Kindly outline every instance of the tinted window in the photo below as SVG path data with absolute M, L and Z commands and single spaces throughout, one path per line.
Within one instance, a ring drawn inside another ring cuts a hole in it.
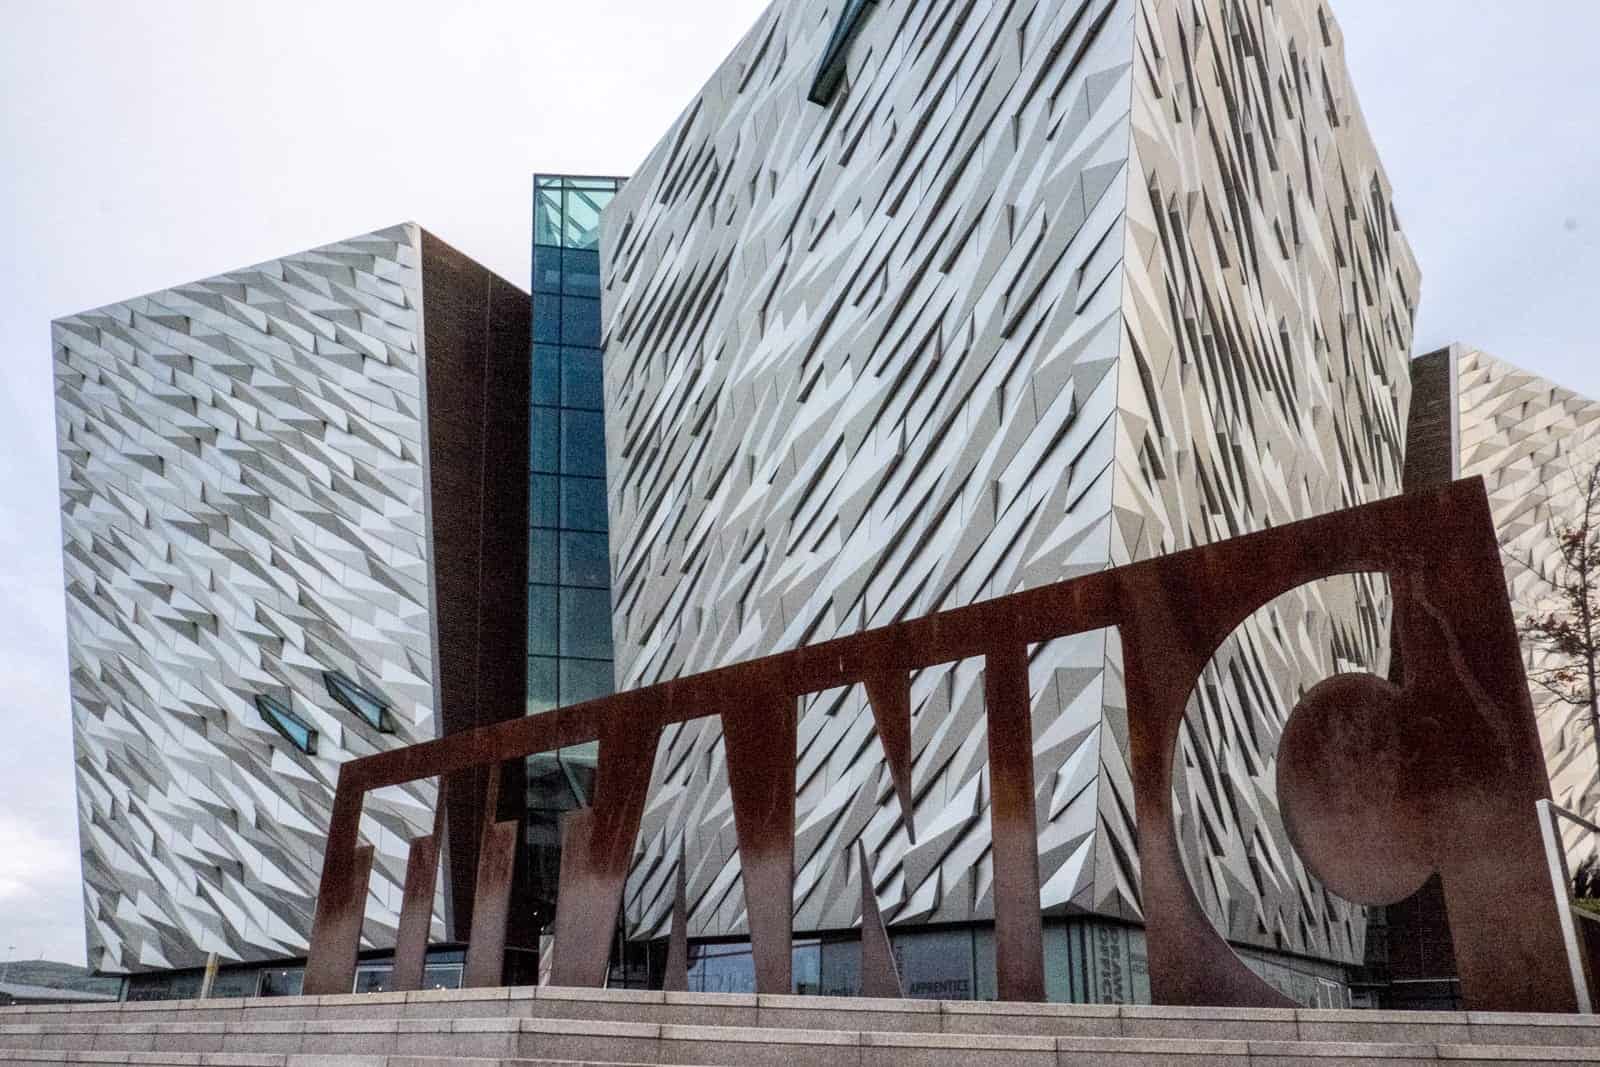
M 614 187 L 609 181 L 603 184 L 574 182 L 573 185 L 589 185 L 593 188 L 569 188 L 565 193 L 565 220 L 564 245 L 569 248 L 597 248 L 599 240 L 599 226 L 602 209 L 614 198 Z
M 611 624 L 609 591 L 602 589 L 586 589 L 573 588 L 562 590 L 560 605 L 560 655 L 607 659 L 611 653 Z
M 531 409 L 530 432 L 530 467 L 533 471 L 555 473 L 559 471 L 560 441 L 560 419 L 557 409 L 535 407 Z
M 561 300 L 552 295 L 537 294 L 533 302 L 533 339 L 536 344 L 558 344 L 561 339 Z
M 260 972 L 260 983 L 258 995 L 263 997 L 280 996 L 298 996 L 302 993 L 304 974 L 303 967 L 289 969 L 268 969 Z
M 304 753 L 315 755 L 317 750 L 318 732 L 297 715 L 282 700 L 260 693 L 256 698 L 256 705 L 263 719 L 295 747 Z
M 330 696 L 346 709 L 355 713 L 372 726 L 382 732 L 391 733 L 394 729 L 388 713 L 388 703 L 384 698 L 357 684 L 339 672 L 324 672 L 325 685 Z
M 600 291 L 600 256 L 597 250 L 568 249 L 562 252 L 563 290 L 568 294 L 598 298 Z M 534 261 L 538 263 L 538 252 Z
M 532 377 L 532 403 L 536 405 L 558 405 L 560 401 L 560 368 L 559 349 L 553 345 L 541 345 L 535 347 L 533 354 Z
M 561 370 L 561 402 L 564 406 L 597 410 L 603 407 L 602 361 L 599 349 L 564 347 L 562 351 Z
M 530 520 L 533 525 L 552 527 L 560 525 L 560 482 L 555 476 L 536 474 L 531 477 L 530 494 Z
M 613 690 L 612 664 L 608 661 L 564 659 L 560 661 L 561 681 L 560 697 L 562 705 L 570 705 L 610 694 Z
M 533 288 L 536 293 L 558 293 L 562 291 L 563 269 L 562 253 L 556 248 L 536 245 L 533 255 Z M 596 290 L 598 290 L 598 264 L 596 264 Z
M 568 296 L 561 299 L 561 333 L 567 344 L 599 344 L 601 337 L 600 302 L 596 299 L 590 299 Z
M 920 999 L 972 1000 L 975 996 L 974 949 L 972 933 L 966 929 L 894 933 L 892 937 L 893 949 L 907 996 Z
M 541 189 L 536 192 L 534 215 L 534 242 L 538 244 L 559 246 L 561 242 L 562 220 L 562 192 L 558 189 Z
M 533 714 L 553 709 L 558 704 L 557 681 L 557 659 L 545 657 L 530 657 L 528 661 L 526 714 Z
M 565 585 L 605 588 L 609 586 L 610 578 L 607 535 L 603 533 L 575 532 L 561 532 L 560 584 Z
M 604 479 L 569 477 L 561 479 L 561 525 L 569 529 L 604 531 L 608 529 L 607 505 Z
M 598 412 L 563 410 L 561 414 L 561 473 L 602 477 L 605 473 L 605 441 L 602 415 Z
M 557 612 L 556 607 L 556 589 L 552 586 L 529 586 L 528 632 L 528 650 L 531 655 L 555 655 L 557 650 L 556 631 Z
M 557 542 L 558 534 L 553 530 L 535 528 L 530 530 L 529 551 L 529 582 L 555 584 L 558 580 L 558 553 Z

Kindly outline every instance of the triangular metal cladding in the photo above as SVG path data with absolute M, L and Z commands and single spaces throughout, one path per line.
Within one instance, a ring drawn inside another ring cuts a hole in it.
M 861 941 L 861 984 L 860 995 L 865 997 L 902 998 L 904 993 L 887 931 L 877 902 L 870 861 L 863 842 L 857 839 L 857 859 L 862 898 Z
M 896 670 L 872 675 L 864 682 L 875 725 L 884 751 L 884 755 L 902 811 L 902 818 L 910 843 L 916 844 L 916 835 L 912 783 L 910 689 L 909 672 Z
M 667 957 L 663 980 L 663 990 L 671 992 L 688 991 L 687 896 L 687 864 L 686 849 L 680 840 L 679 860 L 675 880 L 674 898 Z

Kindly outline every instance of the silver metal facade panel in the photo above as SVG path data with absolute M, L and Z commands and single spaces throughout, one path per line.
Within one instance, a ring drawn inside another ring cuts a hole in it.
M 404 225 L 58 320 L 53 328 L 71 683 L 90 967 L 112 971 L 198 965 L 213 950 L 227 960 L 301 955 L 307 946 L 335 777 L 343 760 L 437 736 L 424 461 L 420 233 Z M 393 944 L 410 837 L 432 827 L 433 786 L 421 784 L 378 796 L 366 806 L 362 834 L 378 848 L 368 904 L 367 941 Z M 327 696 L 324 670 L 335 670 L 387 699 L 396 732 L 384 735 Z M 273 731 L 254 703 L 257 694 L 274 695 L 319 732 L 317 752 L 307 756 Z M 436 905 L 435 936 L 442 936 L 443 898 Z
M 1355 100 L 1338 27 L 1317 0 L 1235 3 L 1144 0 L 1138 21 L 1124 296 L 1112 564 L 1120 564 L 1391 496 L 1402 488 L 1410 382 L 1407 362 L 1421 276 L 1395 216 L 1390 188 Z M 1217 928 L 1238 941 L 1334 960 L 1362 961 L 1365 913 L 1326 893 L 1295 856 L 1277 812 L 1274 755 L 1286 716 L 1306 689 L 1339 670 L 1387 672 L 1389 591 L 1381 578 L 1356 576 L 1305 586 L 1255 613 L 1216 654 L 1191 699 L 1176 765 L 1183 849 L 1197 894 Z M 1117 792 L 1116 804 L 1102 804 L 1102 840 L 1132 854 L 1134 810 L 1126 776 L 1109 751 L 1101 786 Z
M 617 679 L 627 689 L 1398 492 L 1408 390 L 1405 363 L 1419 279 L 1346 78 L 1337 29 L 1310 0 L 1169 2 L 1165 0 L 884 0 L 853 44 L 845 88 L 826 110 L 805 99 L 842 1 L 778 0 L 730 56 L 608 210 L 602 244 Z M 1184 833 L 1200 896 L 1234 939 L 1337 959 L 1360 957 L 1360 916 L 1322 895 L 1274 828 L 1271 749 L 1296 694 L 1338 666 L 1383 668 L 1388 595 L 1380 582 L 1353 580 L 1295 594 L 1255 618 L 1221 651 L 1191 709 Z M 802 709 L 795 900 L 797 930 L 844 929 L 859 919 L 850 845 L 865 839 L 884 916 L 895 923 L 987 919 L 992 913 L 981 664 L 964 661 L 913 679 L 917 843 L 906 838 L 861 692 L 821 694 Z M 1116 637 L 1090 633 L 1039 648 L 1031 659 L 1043 907 L 1138 918 L 1138 878 Z M 742 933 L 743 905 L 719 731 L 713 721 L 674 730 L 663 741 L 627 905 L 637 933 L 665 931 L 680 838 L 687 843 L 692 935 Z

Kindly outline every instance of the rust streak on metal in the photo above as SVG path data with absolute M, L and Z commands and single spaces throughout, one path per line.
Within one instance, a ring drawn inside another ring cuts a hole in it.
M 758 993 L 792 993 L 793 870 L 797 728 L 797 708 L 794 696 L 757 693 L 722 714 L 728 774 Z
M 518 820 L 506 820 L 492 825 L 481 840 L 471 936 L 464 966 L 462 984 L 464 988 L 496 987 L 503 984 L 505 945 L 519 828 Z
M 901 809 L 902 819 L 910 843 L 916 842 L 912 769 L 910 677 L 904 670 L 869 675 L 864 681 L 869 704 L 888 768 Z
M 1027 647 L 1010 641 L 987 656 L 985 668 L 992 846 L 993 850 L 996 972 L 1000 1000 L 1044 1002 L 1045 994 L 1037 828 Z
M 660 730 L 646 718 L 610 720 L 601 730 L 594 807 L 567 813 L 562 819 L 562 859 L 559 873 L 556 927 L 558 933 L 551 979 L 554 985 L 597 987 L 604 982 L 615 925 L 640 820 L 644 808 Z
M 392 991 L 413 991 L 421 989 L 425 972 L 426 956 L 433 914 L 439 855 L 439 839 L 431 834 L 411 839 L 390 985 Z
M 442 776 L 438 782 L 434 826 L 431 834 L 412 839 L 410 843 L 390 988 L 395 991 L 413 991 L 422 989 L 426 968 L 426 957 L 431 929 L 439 861 L 444 841 L 447 785 Z
M 353 991 L 368 882 L 374 854 L 373 846 L 357 844 L 364 792 L 347 786 L 346 775 L 351 763 L 341 768 L 331 819 L 303 989 L 306 995 L 347 994 Z

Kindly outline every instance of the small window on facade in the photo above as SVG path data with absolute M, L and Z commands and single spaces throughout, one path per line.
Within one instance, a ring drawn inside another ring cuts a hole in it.
M 297 715 L 282 701 L 264 694 L 258 694 L 255 699 L 257 708 L 263 719 L 295 747 L 307 755 L 316 755 L 318 732 Z
M 376 729 L 384 733 L 394 733 L 394 728 L 387 701 L 356 684 L 338 672 L 324 671 L 324 679 L 329 695 L 342 706 L 358 715 Z
M 877 8 L 878 0 L 847 0 L 837 24 L 828 42 L 808 96 L 810 103 L 828 107 L 844 80 L 850 48 L 867 18 Z

